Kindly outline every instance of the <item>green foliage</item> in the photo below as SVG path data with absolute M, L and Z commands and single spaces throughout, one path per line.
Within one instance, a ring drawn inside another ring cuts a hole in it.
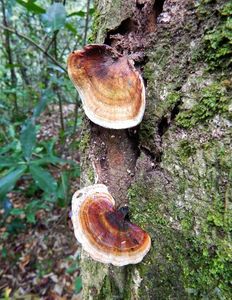
M 79 158 L 76 154 L 80 143 L 79 138 L 79 133 L 82 120 L 79 114 L 80 102 L 77 98 L 77 93 L 65 70 L 68 54 L 83 46 L 83 37 L 90 32 L 93 12 L 93 1 L 91 1 L 88 19 L 90 23 L 86 24 L 87 14 L 86 1 L 53 1 L 49 2 L 44 0 L 3 0 L 0 4 L 0 19 L 5 18 L 3 25 L 8 27 L 10 31 L 2 30 L 0 42 L 0 116 L 0 220 L 1 234 L 0 259 L 6 260 L 8 265 L 6 269 L 1 263 L 0 275 L 14 273 L 20 267 L 20 273 L 24 272 L 21 268 L 27 258 L 26 272 L 32 270 L 37 278 L 33 278 L 36 282 L 34 291 L 42 297 L 47 296 L 50 292 L 46 287 L 47 295 L 42 295 L 39 280 L 44 280 L 44 276 L 54 271 L 57 266 L 55 262 L 54 253 L 62 253 L 62 247 L 56 252 L 48 246 L 49 251 L 41 252 L 37 249 L 45 245 L 56 229 L 46 228 L 47 224 L 63 222 L 63 217 L 56 221 L 54 215 L 58 217 L 62 206 L 64 213 L 71 202 L 71 194 L 78 184 L 80 173 Z M 78 294 L 82 288 L 80 273 L 76 258 L 72 257 L 66 275 L 61 266 L 63 275 L 73 279 L 73 290 Z M 5 299 L 18 298 L 18 286 L 8 281 L 8 286 L 1 294 Z M 35 247 L 28 248 L 28 240 L 35 238 L 35 243 L 38 231 L 41 239 Z M 62 241 L 58 241 L 58 245 L 64 245 Z M 68 238 L 64 243 L 71 244 Z M 35 257 L 38 251 L 40 257 Z M 26 278 L 27 282 L 33 279 Z
M 36 4 L 34 0 L 30 0 L 26 1 L 22 0 L 17 0 L 15 1 L 24 7 L 29 11 L 35 14 L 40 14 L 45 13 L 45 9 L 42 7 Z
M 191 128 L 197 124 L 202 123 L 208 120 L 217 114 L 221 114 L 227 112 L 228 112 L 229 108 L 230 98 L 228 94 L 226 89 L 219 83 L 215 83 L 203 88 L 200 92 L 198 103 L 195 104 L 191 109 L 186 111 L 182 111 L 177 115 L 176 120 L 177 125 L 186 128 Z
M 55 180 L 51 174 L 47 171 L 41 167 L 36 165 L 30 165 L 30 167 L 29 169 L 32 176 L 35 182 L 41 190 L 42 190 L 50 195 L 53 195 L 55 192 L 57 188 L 57 184 Z
M 143 275 L 146 281 L 140 286 L 140 295 L 143 295 L 144 284 L 145 284 L 145 291 L 148 287 L 151 295 L 153 289 L 158 293 L 157 285 L 161 284 L 161 292 L 166 286 L 167 296 L 173 295 L 173 288 L 177 282 L 183 281 L 185 290 L 190 299 L 216 299 L 220 296 L 221 299 L 227 299 L 230 294 L 230 279 L 232 270 L 230 264 L 231 258 L 230 239 L 231 221 L 231 217 L 224 207 L 223 199 L 216 193 L 212 197 L 212 204 L 207 208 L 202 208 L 202 212 L 206 210 L 206 217 L 200 216 L 200 220 L 197 224 L 196 213 L 200 209 L 199 202 L 194 203 L 190 211 L 183 211 L 183 207 L 179 208 L 172 204 L 174 201 L 172 197 L 177 197 L 180 193 L 173 196 L 165 194 L 164 189 L 159 192 L 162 188 L 160 184 L 150 180 L 142 181 L 135 184 L 129 189 L 130 213 L 133 222 L 139 225 L 150 233 L 153 241 L 152 249 L 144 261 L 138 266 L 141 278 Z M 149 282 L 149 274 L 158 276 L 154 286 L 154 281 Z M 210 193 L 215 185 L 213 182 L 212 186 L 208 186 L 205 192 Z M 173 229 L 179 221 L 181 224 L 181 231 Z M 195 233 L 196 227 L 199 233 Z M 196 150 L 192 154 L 193 158 Z M 190 188 L 189 184 L 186 188 Z M 170 225 L 174 222 L 175 225 Z
M 13 189 L 17 181 L 25 172 L 27 168 L 26 166 L 18 166 L 17 168 L 13 169 L 9 169 L 8 173 L 0 179 L 0 196 L 1 198 L 5 197 L 6 193 Z
M 22 149 L 23 155 L 26 161 L 29 161 L 31 157 L 33 149 L 34 149 L 36 141 L 36 130 L 35 126 L 34 119 L 30 119 L 23 125 L 20 137 L 20 141 Z
M 28 120 L 20 136 L 20 144 L 16 137 L 14 141 L 2 148 L 2 154 L 0 157 L 0 168 L 5 174 L 8 168 L 7 174 L 0 180 L 0 192 L 1 198 L 4 198 L 5 194 L 13 188 L 17 180 L 26 172 L 31 174 L 37 186 L 46 193 L 53 195 L 57 190 L 57 184 L 53 176 L 42 166 L 52 164 L 69 164 L 74 165 L 74 162 L 62 159 L 56 156 L 53 149 L 56 140 L 52 140 L 38 144 L 36 144 L 36 132 L 33 124 L 33 131 L 31 128 L 31 121 Z M 15 146 L 20 146 L 17 148 L 13 147 Z
M 75 280 L 75 284 L 74 282 L 75 288 L 75 293 L 79 293 L 81 291 L 82 287 L 82 282 L 81 277 L 77 277 Z
M 195 154 L 196 150 L 196 149 L 195 145 L 193 145 L 187 140 L 183 140 L 180 142 L 179 151 L 179 155 L 185 159 L 189 158 L 190 157 Z
M 45 209 L 49 210 L 50 208 L 47 203 L 46 203 L 42 200 L 32 200 L 30 203 L 26 204 L 26 206 L 24 208 L 20 209 L 18 208 L 14 208 L 10 210 L 10 215 L 15 216 L 20 216 L 24 218 L 26 222 L 34 224 L 36 223 L 36 214 L 39 210 L 44 209 Z
M 204 48 L 200 56 L 199 57 L 203 56 L 208 64 L 211 70 L 218 68 L 223 68 L 230 67 L 232 63 L 232 17 L 231 19 L 232 13 L 232 5 L 230 0 L 224 4 L 218 5 L 217 4 L 216 9 L 220 16 L 218 24 L 215 25 L 211 28 L 207 30 L 203 40 Z M 200 1 L 198 5 L 198 12 L 205 17 L 211 13 L 212 7 L 207 5 L 214 5 L 213 1 Z
M 42 19 L 48 31 L 54 32 L 55 31 L 60 29 L 65 25 L 66 17 L 66 11 L 64 5 L 63 5 L 60 3 L 54 3 L 48 8 L 46 13 L 42 15 Z

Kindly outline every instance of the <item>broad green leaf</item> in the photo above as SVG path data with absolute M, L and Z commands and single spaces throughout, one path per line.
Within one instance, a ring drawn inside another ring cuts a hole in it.
M 78 266 L 77 262 L 74 262 L 71 266 L 66 269 L 66 273 L 71 274 L 72 274 L 79 269 L 79 264 Z
M 95 12 L 95 8 L 90 8 L 89 13 L 91 15 L 93 15 Z
M 80 165 L 78 164 L 76 164 L 74 171 L 74 172 L 73 176 L 78 177 L 80 177 Z
M 53 155 L 55 144 L 57 140 L 56 138 L 52 138 L 52 139 L 45 141 L 40 142 L 40 143 L 46 150 L 48 155 L 53 156 Z
M 17 0 L 15 1 L 24 7 L 30 12 L 37 14 L 42 14 L 46 12 L 46 10 L 40 6 L 36 4 L 34 0 L 27 0 L 29 1 L 21 0 Z
M 35 181 L 35 182 L 39 187 L 41 189 L 45 192 L 49 194 L 52 194 L 56 192 L 57 187 L 57 183 L 53 177 L 49 172 L 42 168 L 38 166 L 33 164 L 33 166 L 31 163 L 30 168 L 30 173 L 31 173 L 33 178 Z
M 18 163 L 18 159 L 5 157 L 0 157 L 0 168 L 9 167 L 16 166 Z M 23 160 L 22 162 L 24 163 Z
M 36 223 L 35 214 L 36 213 L 30 212 L 26 214 L 26 218 L 28 223 L 32 223 L 32 224 Z
M 21 67 L 21 65 L 19 64 L 6 64 L 5 67 L 8 68 L 14 68 Z
M 51 91 L 47 89 L 48 90 L 45 90 L 40 100 L 36 106 L 35 107 L 33 112 L 33 116 L 36 118 L 43 112 L 46 107 L 46 106 L 50 99 L 52 99 L 52 95 Z
M 75 285 L 74 283 L 75 289 L 75 293 L 79 293 L 81 291 L 82 287 L 82 282 L 81 277 L 77 277 L 75 280 Z
M 12 190 L 15 185 L 17 180 L 21 177 L 26 170 L 28 168 L 25 166 L 21 166 L 16 169 L 12 171 L 11 171 L 6 175 L 2 178 L 0 180 L 0 198 L 1 198 L 6 195 L 5 194 L 11 190 Z
M 9 151 L 10 150 L 15 150 L 13 149 L 17 148 L 18 141 L 14 140 L 14 141 L 10 143 L 3 147 L 1 147 L 0 152 L 0 154 L 3 154 Z
M 67 16 L 68 18 L 73 16 L 77 16 L 84 17 L 86 14 L 86 12 L 82 11 L 77 11 L 75 12 L 74 12 L 70 14 Z
M 66 23 L 65 26 L 65 28 L 69 29 L 68 30 L 74 34 L 77 34 L 77 31 L 73 25 L 69 23 Z
M 45 14 L 42 15 L 42 20 L 45 26 L 50 31 L 55 31 L 60 29 L 65 25 L 66 15 L 66 11 L 64 5 L 63 5 L 60 3 L 53 3 L 48 9 Z
M 34 147 L 36 142 L 36 130 L 34 122 L 34 120 L 30 119 L 24 125 L 21 132 L 20 139 L 23 154 L 26 160 L 30 160 L 32 153 Z
M 24 210 L 19 208 L 12 208 L 10 212 L 11 215 L 15 215 L 16 216 L 24 214 Z
M 40 159 L 36 159 L 32 161 L 31 162 L 32 166 L 34 164 L 38 165 L 55 164 L 53 165 L 60 164 L 68 164 L 73 165 L 77 164 L 75 162 L 71 160 L 67 160 L 54 156 L 46 156 Z
M 25 208 L 25 212 L 27 213 L 28 212 L 36 212 L 41 209 L 47 209 L 49 208 L 48 204 L 43 201 L 44 200 L 33 200 L 27 204 Z

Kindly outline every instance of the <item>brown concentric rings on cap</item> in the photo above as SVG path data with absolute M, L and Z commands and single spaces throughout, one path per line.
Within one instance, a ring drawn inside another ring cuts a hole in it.
M 150 249 L 151 241 L 149 235 L 138 226 L 127 221 L 125 219 L 121 211 L 115 209 L 114 204 L 114 200 L 110 194 L 109 194 L 106 186 L 101 184 L 97 184 L 83 189 L 74 194 L 72 202 L 72 223 L 73 221 L 75 235 L 77 239 L 82 245 L 85 251 L 87 251 L 93 259 L 105 263 L 110 263 L 117 266 L 121 266 L 129 264 L 134 264 L 140 262 Z
M 145 108 L 145 90 L 142 78 L 138 72 L 134 67 L 133 63 L 126 57 L 116 53 L 114 49 L 106 45 L 88 45 L 82 50 L 75 51 L 69 55 L 67 64 L 69 76 L 79 93 L 82 100 L 84 110 L 89 119 L 95 123 L 104 127 L 109 128 L 120 129 L 133 127 L 137 125 L 141 122 Z

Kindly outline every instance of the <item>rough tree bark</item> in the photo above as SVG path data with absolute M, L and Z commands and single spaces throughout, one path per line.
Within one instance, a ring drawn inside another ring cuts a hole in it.
M 140 126 L 129 130 L 108 130 L 93 124 L 86 119 L 80 147 L 82 154 L 82 187 L 97 182 L 106 184 L 116 200 L 118 206 L 127 203 L 130 209 L 130 219 L 149 232 L 152 238 L 152 248 L 142 263 L 121 268 L 95 262 L 83 251 L 81 260 L 83 287 L 83 299 L 200 299 L 204 297 L 208 299 L 230 299 L 229 278 L 229 262 L 231 258 L 229 232 L 230 224 L 232 162 L 231 157 L 231 123 L 230 118 L 232 107 L 230 102 L 231 90 L 231 39 L 229 17 L 231 13 L 231 5 L 228 1 L 154 0 L 107 0 L 96 2 L 95 31 L 94 42 L 109 44 L 122 53 L 134 58 L 136 67 L 142 72 L 146 86 L 147 105 L 144 118 Z

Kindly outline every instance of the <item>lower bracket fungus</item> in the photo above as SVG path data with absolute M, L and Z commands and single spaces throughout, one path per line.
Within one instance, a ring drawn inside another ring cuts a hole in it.
M 106 186 L 102 184 L 96 184 L 85 188 L 84 188 L 74 193 L 72 200 L 72 220 L 74 228 L 74 232 L 77 239 L 82 245 L 83 249 L 95 260 L 104 263 L 110 263 L 116 266 L 122 266 L 130 264 L 135 264 L 141 262 L 143 258 L 149 251 L 151 244 L 150 236 L 138 226 L 129 222 L 125 218 L 127 211 L 126 209 L 115 210 L 115 202 L 112 196 L 110 195 Z
M 83 50 L 77 50 L 71 53 L 68 57 L 67 64 L 69 77 L 78 91 L 82 101 L 84 110 L 89 119 L 93 122 L 105 128 L 118 129 L 122 129 L 134 127 L 140 123 L 143 117 L 145 108 L 145 88 L 142 78 L 139 73 L 135 68 L 133 62 L 126 57 L 120 54 L 110 46 L 94 44 L 85 46 Z

